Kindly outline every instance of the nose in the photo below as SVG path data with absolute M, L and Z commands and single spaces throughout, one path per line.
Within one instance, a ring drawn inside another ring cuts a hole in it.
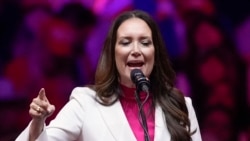
M 133 55 L 131 56 L 137 57 L 141 55 L 141 51 L 137 43 L 134 43 L 132 49 L 131 54 Z

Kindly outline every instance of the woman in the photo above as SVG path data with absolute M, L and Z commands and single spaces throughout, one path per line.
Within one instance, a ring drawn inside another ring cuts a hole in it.
M 34 99 L 30 106 L 29 112 L 33 119 L 30 124 L 17 139 L 18 140 L 56 140 L 101 141 L 105 140 L 112 141 L 136 141 L 143 141 L 146 133 L 145 139 L 159 141 L 165 140 L 180 141 L 201 140 L 199 129 L 195 113 L 189 98 L 185 98 L 178 90 L 173 87 L 174 79 L 174 72 L 171 67 L 166 52 L 160 33 L 155 23 L 149 15 L 141 11 L 130 11 L 122 14 L 115 20 L 109 32 L 104 45 L 97 68 L 94 85 L 86 87 L 78 87 L 73 90 L 69 101 L 50 124 L 49 126 L 44 126 L 44 121 L 56 109 L 49 102 L 45 95 L 44 88 L 40 91 L 38 97 Z M 137 103 L 134 94 L 136 90 L 135 85 L 130 78 L 130 74 L 132 69 L 140 69 L 145 76 L 149 79 L 151 84 L 149 97 L 145 92 L 140 92 L 140 98 L 144 100 L 143 109 L 145 113 L 148 130 L 144 135 L 144 129 L 141 125 Z

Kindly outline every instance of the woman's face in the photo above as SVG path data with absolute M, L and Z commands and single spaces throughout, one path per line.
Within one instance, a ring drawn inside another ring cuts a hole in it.
M 146 77 L 150 77 L 149 76 L 152 71 L 154 64 L 154 57 L 155 51 L 153 42 L 152 37 L 151 29 L 149 27 L 146 23 L 146 22 L 138 18 L 130 18 L 122 23 L 118 29 L 117 32 L 117 40 L 115 46 L 115 56 L 116 66 L 119 73 L 120 79 L 120 83 L 126 86 L 130 87 L 134 87 L 134 85 L 130 78 L 130 74 L 131 70 L 135 69 L 139 69 L 143 72 Z

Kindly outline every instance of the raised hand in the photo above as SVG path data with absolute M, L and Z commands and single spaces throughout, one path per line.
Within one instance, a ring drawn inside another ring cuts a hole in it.
M 32 100 L 31 104 L 30 105 L 29 113 L 32 118 L 32 122 L 30 128 L 30 135 L 29 140 L 32 141 L 36 139 L 39 136 L 43 129 L 46 118 L 50 116 L 55 110 L 55 106 L 50 104 L 50 103 L 45 94 L 45 91 L 43 87 L 39 92 L 38 96 Z
M 32 103 L 30 104 L 30 108 L 29 113 L 33 119 L 34 120 L 44 120 L 51 115 L 52 115 L 52 114 L 55 110 L 55 106 L 50 104 L 50 103 L 46 96 L 44 88 L 42 88 L 39 92 L 38 96 L 37 97 L 33 99 Z

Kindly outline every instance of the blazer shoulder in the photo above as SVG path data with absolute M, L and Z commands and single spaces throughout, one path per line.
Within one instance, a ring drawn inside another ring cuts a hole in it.
M 192 99 L 189 97 L 185 96 L 184 99 L 185 97 L 185 101 L 187 105 L 190 104 L 192 104 Z
M 193 109 L 192 99 L 189 97 L 185 97 L 185 102 L 188 109 L 189 113 L 193 111 L 194 107 Z
M 72 91 L 70 96 L 70 100 L 74 99 L 79 100 L 89 99 L 87 100 L 91 99 L 95 99 L 96 92 L 92 89 L 88 87 L 75 87 Z

